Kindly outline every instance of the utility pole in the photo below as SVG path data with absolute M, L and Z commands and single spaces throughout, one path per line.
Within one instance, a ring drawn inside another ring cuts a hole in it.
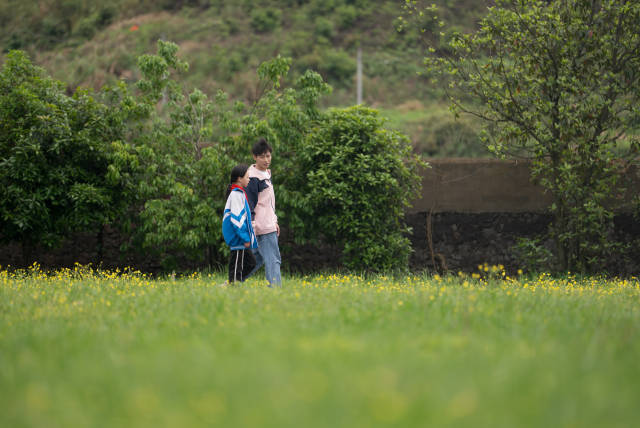
M 357 105 L 362 104 L 362 50 L 360 46 L 358 46 L 357 53 L 357 74 L 356 78 L 357 82 Z

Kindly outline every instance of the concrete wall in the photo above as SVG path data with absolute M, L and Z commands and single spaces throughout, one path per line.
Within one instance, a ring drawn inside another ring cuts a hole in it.
M 423 172 L 422 195 L 414 201 L 410 213 L 423 212 L 435 212 L 477 213 L 500 212 L 516 213 L 521 212 L 543 212 L 550 206 L 552 199 L 541 187 L 532 183 L 530 179 L 530 165 L 528 161 L 454 158 L 455 159 L 435 159 L 429 160 L 431 167 Z M 640 178 L 638 169 L 631 169 L 627 174 L 632 183 L 625 197 L 629 200 L 640 191 Z
M 444 266 L 451 271 L 472 271 L 480 263 L 501 264 L 512 270 L 522 267 L 513 249 L 519 237 L 538 237 L 546 231 L 552 218 L 547 212 L 552 200 L 542 187 L 530 182 L 530 163 L 526 161 L 513 161 L 466 159 L 451 159 L 433 159 L 429 161 L 431 168 L 424 171 L 422 179 L 423 190 L 407 214 L 406 221 L 414 230 L 410 237 L 413 251 L 410 264 L 413 270 L 440 268 Z M 640 223 L 628 212 L 618 212 L 615 218 L 613 234 L 616 240 L 630 244 L 630 250 L 622 256 L 606 261 L 606 268 L 609 272 L 623 274 L 640 272 Z M 628 201 L 640 193 L 640 171 L 634 168 L 627 171 L 628 186 L 624 198 Z M 547 242 L 547 247 L 552 247 L 553 242 Z

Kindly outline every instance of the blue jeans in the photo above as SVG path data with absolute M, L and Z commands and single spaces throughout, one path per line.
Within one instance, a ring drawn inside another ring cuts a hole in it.
M 265 269 L 265 276 L 270 286 L 281 286 L 281 276 L 280 272 L 281 260 L 278 243 L 278 237 L 276 232 L 266 234 L 257 236 L 258 248 L 253 250 L 256 260 L 256 264 L 254 268 L 246 277 L 253 275 L 264 263 Z

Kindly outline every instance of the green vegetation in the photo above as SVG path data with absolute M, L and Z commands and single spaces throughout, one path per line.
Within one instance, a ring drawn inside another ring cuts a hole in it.
M 479 131 L 481 124 L 479 120 L 468 116 L 456 118 L 445 103 L 425 105 L 418 100 L 411 100 L 391 108 L 380 108 L 381 116 L 388 118 L 388 126 L 393 129 L 400 129 L 404 131 L 413 143 L 414 151 L 428 157 L 489 157 L 493 156 L 482 143 Z
M 629 427 L 639 419 L 640 347 L 639 280 L 555 279 L 545 276 L 502 281 L 452 277 L 369 278 L 332 276 L 284 279 L 284 289 L 274 290 L 254 281 L 238 287 L 220 288 L 224 275 L 156 280 L 133 274 L 107 274 L 78 269 L 47 276 L 34 272 L 22 276 L 0 272 L 0 425 L 10 427 L 125 426 L 134 427 L 259 426 L 263 427 L 448 426 L 537 427 Z
M 430 48 L 430 56 L 425 60 L 428 70 L 441 85 L 449 88 L 449 96 L 456 114 L 467 113 L 484 120 L 486 132 L 484 140 L 489 150 L 501 156 L 527 157 L 533 161 L 532 176 L 554 197 L 550 210 L 554 217 L 548 233 L 555 243 L 553 257 L 559 270 L 599 271 L 603 267 L 605 259 L 623 254 L 625 248 L 611 240 L 614 210 L 623 207 L 624 181 L 627 170 L 640 159 L 640 138 L 629 133 L 640 121 L 640 35 L 637 30 L 640 19 L 640 2 L 606 2 L 518 0 L 502 0 L 490 11 L 477 32 L 466 34 L 455 31 L 441 33 L 446 50 L 441 51 L 442 44 Z M 427 16 L 441 28 L 435 5 L 422 10 L 419 3 L 407 1 L 408 15 L 417 15 L 420 22 Z M 538 257 L 552 254 L 547 248 L 538 247 Z M 529 241 L 522 248 L 537 249 L 536 241 Z M 547 256 L 544 266 L 549 266 L 553 258 Z
M 375 110 L 360 106 L 344 109 L 330 109 L 300 149 L 301 170 L 305 172 L 297 187 L 302 189 L 299 204 L 307 215 L 303 230 L 315 237 L 321 236 L 343 249 L 344 266 L 356 270 L 366 266 L 368 270 L 383 272 L 407 267 L 410 250 L 408 231 L 402 220 L 406 208 L 421 188 L 418 171 L 419 167 L 426 167 L 415 156 L 412 160 L 410 143 L 401 133 L 384 129 L 384 121 Z
M 428 76 L 418 74 L 422 69 L 422 46 L 418 34 L 407 30 L 396 31 L 397 18 L 401 12 L 398 2 L 390 0 L 266 0 L 254 1 L 206 0 L 191 1 L 105 0 L 98 4 L 84 0 L 51 0 L 44 2 L 29 1 L 0 1 L 0 44 L 5 50 L 18 49 L 27 51 L 37 64 L 48 70 L 54 78 L 66 82 L 70 94 L 79 86 L 98 89 L 105 84 L 113 85 L 117 78 L 132 83 L 141 77 L 136 65 L 137 57 L 154 50 L 158 39 L 175 41 L 180 47 L 181 59 L 191 64 L 191 72 L 183 78 L 188 88 L 198 88 L 212 98 L 221 88 L 233 99 L 251 103 L 258 97 L 259 83 L 255 71 L 260 64 L 280 54 L 293 59 L 289 83 L 295 82 L 308 68 L 317 71 L 334 89 L 333 93 L 322 100 L 323 106 L 348 106 L 355 102 L 356 46 L 363 47 L 364 83 L 364 100 L 367 105 L 392 110 L 410 100 L 418 100 L 428 111 L 440 106 L 448 116 L 441 102 L 444 95 L 442 89 L 428 84 Z M 477 150 L 466 150 L 469 138 L 464 135 L 461 149 L 454 134 L 443 144 L 440 138 L 437 144 L 442 153 L 433 150 L 433 127 L 439 128 L 439 122 L 399 129 L 409 135 L 417 146 L 430 146 L 428 155 L 477 154 Z M 490 2 L 465 0 L 441 0 L 442 16 L 465 31 L 472 30 Z M 479 126 L 470 126 L 471 133 L 478 133 Z M 453 117 L 447 116 L 447 122 L 455 124 Z
M 88 91 L 79 90 L 71 97 L 65 95 L 63 85 L 47 76 L 43 70 L 35 66 L 19 51 L 12 51 L 0 72 L 0 241 L 22 243 L 23 255 L 27 258 L 32 247 L 38 244 L 52 248 L 71 232 L 87 230 L 115 220 L 127 208 L 121 184 L 108 175 L 109 166 L 113 161 L 110 143 L 116 139 L 119 129 L 114 123 L 115 115 L 103 104 L 96 101 Z
M 308 70 L 291 87 L 281 88 L 280 81 L 286 80 L 290 62 L 279 57 L 258 67 L 259 76 L 273 86 L 252 108 L 250 114 L 242 118 L 238 127 L 242 134 L 235 147 L 240 147 L 239 159 L 245 156 L 242 147 L 246 147 L 259 136 L 265 136 L 273 143 L 278 172 L 274 179 L 278 189 L 279 220 L 289 228 L 298 242 L 330 242 L 340 250 L 345 267 L 359 271 L 382 271 L 390 269 L 406 270 L 410 248 L 402 218 L 412 196 L 420 190 L 419 168 L 427 166 L 412 154 L 407 138 L 400 133 L 386 128 L 385 121 L 376 110 L 360 106 L 322 110 L 318 106 L 321 97 L 331 93 L 332 88 L 325 83 L 318 73 Z M 385 216 L 377 215 L 385 209 Z
M 127 236 L 129 249 L 152 253 L 167 271 L 176 269 L 180 259 L 211 268 L 223 265 L 228 252 L 221 235 L 221 221 L 229 172 L 234 164 L 250 161 L 249 149 L 258 137 L 266 137 L 274 149 L 278 169 L 274 176 L 282 214 L 278 222 L 301 242 L 332 237 L 349 268 L 360 270 L 407 269 L 409 245 L 402 219 L 410 198 L 420 187 L 418 168 L 421 163 L 402 134 L 385 129 L 375 110 L 362 107 L 322 111 L 318 105 L 320 97 L 332 91 L 318 73 L 308 70 L 290 86 L 284 86 L 292 60 L 279 56 L 258 66 L 261 92 L 254 103 L 230 102 L 226 93 L 219 91 L 212 101 L 199 88 L 189 92 L 175 78 L 189 66 L 178 58 L 177 44 L 159 41 L 157 55 L 142 55 L 138 61 L 142 76 L 133 88 L 120 82 L 115 86 L 106 86 L 93 97 L 79 89 L 71 98 L 62 93 L 62 84 L 44 75 L 19 51 L 12 51 L 0 72 L 0 111 L 5 129 L 0 138 L 2 161 L 0 211 L 3 215 L 2 241 L 54 246 L 64 235 L 108 225 L 119 227 Z M 380 209 L 390 207 L 386 215 L 375 220 Z M 29 252 L 23 250 L 25 266 L 31 263 Z M 325 158 L 334 156 L 340 162 L 326 163 Z M 359 159 L 357 168 L 350 160 Z
M 383 22 L 400 11 L 390 2 L 349 1 L 163 2 L 156 5 L 113 0 L 97 8 L 79 0 L 53 1 L 45 5 L 28 3 L 0 8 L 4 41 L 14 40 L 19 28 L 35 28 L 19 45 L 33 51 L 38 60 L 65 74 L 67 96 L 60 83 L 41 74 L 30 83 L 21 82 L 20 67 L 35 69 L 22 54 L 19 68 L 9 58 L 3 67 L 2 112 L 6 130 L 0 138 L 5 174 L 0 176 L 5 193 L 1 201 L 6 230 L 1 239 L 51 243 L 70 231 L 102 226 L 117 216 L 132 232 L 131 245 L 168 255 L 165 268 L 182 256 L 213 267 L 225 257 L 219 234 L 220 189 L 225 188 L 225 171 L 234 163 L 247 160 L 245 147 L 258 136 L 265 136 L 274 146 L 280 171 L 275 176 L 285 224 L 299 241 L 330 236 L 339 242 L 350 268 L 393 267 L 389 254 L 397 253 L 399 266 L 406 260 L 397 211 L 387 223 L 374 225 L 348 204 L 353 197 L 344 192 L 346 183 L 358 183 L 375 195 L 381 185 L 389 195 L 408 181 L 407 170 L 415 176 L 417 162 L 398 133 L 390 132 L 371 110 L 324 106 L 351 104 L 354 50 L 360 45 L 367 53 L 368 103 L 384 106 L 391 125 L 410 130 L 416 152 L 436 156 L 484 155 L 477 132 L 482 120 L 488 123 L 485 145 L 499 156 L 528 156 L 534 160 L 534 177 L 555 197 L 551 210 L 556 217 L 549 232 L 556 248 L 542 247 L 537 239 L 521 243 L 527 258 L 561 270 L 598 271 L 607 259 L 623 253 L 626 248 L 611 240 L 614 208 L 621 194 L 612 194 L 625 170 L 638 159 L 640 63 L 636 23 L 640 16 L 640 5 L 610 2 L 587 7 L 585 2 L 499 1 L 474 31 L 479 6 L 452 13 L 463 1 L 448 1 L 422 10 L 420 2 L 405 2 L 412 19 L 398 18 L 391 29 Z M 75 170 L 46 170 L 46 157 L 23 156 L 41 149 L 54 153 L 64 144 L 80 144 L 93 164 L 73 157 L 64 164 Z M 348 175 L 353 165 L 317 167 L 317 162 L 332 156 L 395 166 L 379 175 L 367 169 L 359 181 Z M 335 183 L 323 193 L 303 192 L 302 178 Z M 39 45 L 40 24 L 57 19 L 52 40 Z M 52 91 L 33 90 L 34 109 L 21 118 L 24 92 L 31 95 L 29 86 Z M 454 113 L 471 113 L 473 118 L 453 119 L 444 110 L 446 96 L 453 102 Z M 419 64 L 421 34 L 431 46 L 425 68 Z M 38 179 L 21 177 L 34 159 L 41 169 Z M 378 201 L 382 206 L 401 209 L 405 196 Z M 394 159 L 384 158 L 385 150 L 370 150 L 383 139 Z M 158 54 L 135 56 L 157 41 Z M 169 34 L 184 46 L 179 57 L 177 44 L 161 41 Z M 317 213 L 328 213 L 311 226 L 310 207 Z M 30 209 L 16 216 L 15 200 Z M 95 92 L 75 88 L 79 84 L 101 88 Z M 138 15 L 140 6 L 149 7 L 149 14 Z M 192 72 L 186 73 L 188 59 L 193 58 Z M 348 229 L 336 228 L 345 218 Z M 364 236 L 375 236 L 375 246 Z

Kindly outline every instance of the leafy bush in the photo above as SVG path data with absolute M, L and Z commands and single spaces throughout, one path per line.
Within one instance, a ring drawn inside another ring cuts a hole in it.
M 332 21 L 324 17 L 318 17 L 315 21 L 315 35 L 319 38 L 323 38 L 327 40 L 325 41 L 330 41 L 335 35 L 335 31 L 334 26 Z
M 342 5 L 336 8 L 335 14 L 338 25 L 341 29 L 347 29 L 353 25 L 358 17 L 359 14 L 357 9 L 352 5 Z
M 290 60 L 279 57 L 260 66 L 258 72 L 265 89 L 254 105 L 246 106 L 242 103 L 230 104 L 225 92 L 219 92 L 213 101 L 197 89 L 188 94 L 172 75 L 188 66 L 177 58 L 177 45 L 167 42 L 158 42 L 158 54 L 140 56 L 139 63 L 144 78 L 137 84 L 143 93 L 141 99 L 150 114 L 151 122 L 142 125 L 145 129 L 129 139 L 130 144 L 123 148 L 123 156 L 132 156 L 140 166 L 132 171 L 136 188 L 138 209 L 132 211 L 132 221 L 138 226 L 131 242 L 157 254 L 166 269 L 174 268 L 178 255 L 199 263 L 204 261 L 211 266 L 221 265 L 228 251 L 221 235 L 221 216 L 225 201 L 224 197 L 230 169 L 239 162 L 250 162 L 250 147 L 258 136 L 266 136 L 275 148 L 283 173 L 276 176 L 279 198 L 287 200 L 286 183 L 291 173 L 298 170 L 296 158 L 291 156 L 318 114 L 315 105 L 319 96 L 329 89 L 317 73 L 308 73 L 299 79 L 297 88 L 280 88 L 280 82 L 289 70 Z M 163 112 L 157 112 L 153 108 L 164 96 L 169 100 Z M 131 162 L 124 162 L 123 172 L 129 172 Z M 281 217 L 296 218 L 296 213 L 292 212 Z
M 47 17 L 42 20 L 42 25 L 41 29 L 42 35 L 43 40 L 40 42 L 45 44 L 45 46 L 51 46 L 61 41 L 67 34 L 67 29 L 65 23 L 61 20 L 54 17 Z
M 410 248 L 401 219 L 408 201 L 420 187 L 416 172 L 419 162 L 412 154 L 407 139 L 398 133 L 383 129 L 383 121 L 374 110 L 359 107 L 322 113 L 317 106 L 319 97 L 331 90 L 317 73 L 308 70 L 290 87 L 281 87 L 290 67 L 291 60 L 279 57 L 260 65 L 258 74 L 266 89 L 252 106 L 227 104 L 223 92 L 211 104 L 198 92 L 183 97 L 179 86 L 169 79 L 170 69 L 181 66 L 175 55 L 178 46 L 160 42 L 159 55 L 142 57 L 140 63 L 145 79 L 139 84 L 152 103 L 166 90 L 169 95 L 169 121 L 156 117 L 152 128 L 133 146 L 143 168 L 140 177 L 141 210 L 139 220 L 144 248 L 160 250 L 165 254 L 183 254 L 196 259 L 207 253 L 211 264 L 221 263 L 226 251 L 220 235 L 219 225 L 228 171 L 234 163 L 248 160 L 250 144 L 259 136 L 265 136 L 274 146 L 274 182 L 278 189 L 279 215 L 282 225 L 291 229 L 300 241 L 325 237 L 343 247 L 345 266 L 354 269 L 380 270 L 405 267 Z M 200 141 L 211 141 L 207 148 L 199 152 Z M 194 126 L 207 123 L 202 129 Z
M 515 155 L 532 159 L 532 175 L 554 198 L 550 210 L 554 217 L 548 232 L 555 242 L 556 260 L 561 270 L 584 271 L 603 269 L 605 259 L 620 253 L 622 246 L 612 240 L 613 209 L 624 193 L 620 182 L 626 167 L 637 162 L 640 138 L 625 134 L 640 118 L 640 73 L 637 24 L 640 20 L 640 2 L 584 2 L 576 0 L 555 2 L 505 0 L 491 10 L 475 33 L 467 34 L 451 29 L 443 33 L 441 47 L 446 47 L 448 55 L 443 57 L 437 54 L 438 41 L 431 47 L 424 64 L 440 78 L 440 85 L 450 87 L 449 96 L 455 113 L 470 113 L 484 120 L 486 125 L 485 143 L 488 149 L 500 156 Z M 407 2 L 405 6 L 421 17 L 425 12 L 417 2 Z M 434 14 L 436 7 L 426 8 L 426 13 Z M 629 150 L 619 150 L 624 144 Z
M 5 50 L 3 50 L 7 52 L 11 50 L 18 50 L 27 44 L 28 37 L 27 37 L 21 32 L 17 33 L 11 33 L 6 43 Z
M 113 156 L 111 145 L 119 131 L 119 125 L 105 105 L 97 102 L 89 92 L 77 91 L 72 98 L 65 95 L 63 84 L 45 75 L 44 71 L 34 66 L 22 51 L 11 51 L 0 73 L 0 227 L 2 240 L 23 243 L 25 257 L 28 257 L 28 249 L 36 244 L 53 247 L 71 232 L 100 227 L 120 215 L 127 202 L 118 180 L 110 179 L 108 172 Z
M 107 26 L 113 22 L 117 15 L 118 11 L 115 5 L 111 4 L 103 4 L 100 8 L 97 13 L 96 24 L 101 27 Z
M 131 244 L 160 258 L 166 269 L 174 268 L 178 257 L 213 266 L 221 264 L 227 252 L 221 236 L 220 223 L 228 174 L 233 164 L 250 161 L 249 147 L 258 136 L 265 136 L 273 145 L 276 158 L 274 180 L 278 189 L 280 222 L 300 236 L 300 240 L 316 239 L 319 232 L 342 245 L 346 264 L 349 268 L 377 270 L 405 266 L 410 249 L 401 220 L 405 205 L 420 185 L 415 173 L 418 163 L 412 156 L 405 136 L 383 129 L 383 120 L 371 109 L 359 108 L 321 112 L 318 107 L 319 98 L 332 90 L 317 72 L 305 71 L 292 86 L 283 86 L 292 60 L 278 57 L 257 68 L 262 90 L 254 104 L 230 103 L 226 94 L 220 91 L 213 101 L 197 89 L 187 93 L 175 76 L 189 67 L 177 57 L 177 44 L 159 41 L 157 55 L 142 55 L 138 62 L 142 76 L 135 96 L 123 82 L 99 92 L 101 103 L 82 90 L 71 99 L 63 94 L 63 85 L 48 78 L 17 53 L 10 55 L 1 76 L 2 159 L 0 203 L 3 239 L 53 245 L 65 234 L 114 221 L 132 232 Z M 328 210 L 321 189 L 308 187 L 315 182 L 330 192 L 342 191 Z M 326 156 L 333 161 L 324 164 L 316 158 Z
M 96 31 L 97 20 L 98 16 L 95 14 L 88 17 L 79 20 L 74 30 L 74 34 L 87 39 L 92 38 Z
M 311 33 L 307 31 L 294 31 L 291 35 L 291 37 L 284 42 L 283 51 L 289 56 L 301 57 L 309 53 L 313 48 L 313 38 Z M 301 67 L 301 61 L 296 61 L 297 68 Z M 301 73 L 307 69 L 300 69 Z
M 210 265 L 218 265 L 225 252 L 221 235 L 221 213 L 224 206 L 224 194 L 227 175 L 233 165 L 222 146 L 211 142 L 216 105 L 226 103 L 225 97 L 216 98 L 216 103 L 211 102 L 206 95 L 197 89 L 187 94 L 171 75 L 186 70 L 189 66 L 177 58 L 178 47 L 174 43 L 158 41 L 158 54 L 141 56 L 138 61 L 143 77 L 137 84 L 142 96 L 132 102 L 141 104 L 141 111 L 148 113 L 142 116 L 143 131 L 130 135 L 128 143 L 121 148 L 121 156 L 134 158 L 136 167 L 130 168 L 131 162 L 125 162 L 117 173 L 131 173 L 135 193 L 137 209 L 133 210 L 131 221 L 137 226 L 133 233 L 133 243 L 156 255 L 166 269 L 174 268 L 178 256 L 200 262 L 205 261 Z M 154 107 L 165 98 L 168 102 L 164 110 L 159 112 Z M 137 118 L 133 117 L 128 123 L 135 123 Z
M 280 10 L 273 8 L 256 8 L 251 13 L 251 26 L 257 33 L 265 33 L 273 31 L 280 26 L 282 15 Z
M 300 154 L 303 182 L 299 184 L 302 190 L 300 206 L 308 213 L 304 231 L 311 236 L 322 237 L 341 246 L 345 265 L 350 269 L 380 271 L 406 267 L 410 250 L 410 245 L 407 237 L 408 229 L 402 222 L 404 210 L 421 186 L 416 172 L 421 163 L 411 153 L 411 147 L 407 138 L 397 132 L 384 129 L 384 121 L 375 110 L 360 106 L 341 109 L 331 109 L 308 136 Z
M 440 115 L 436 115 L 422 125 L 426 128 L 421 134 L 421 139 L 416 142 L 416 151 L 430 157 L 478 157 L 489 154 L 482 142 L 479 131 L 473 128 L 468 121 L 460 119 L 456 120 L 450 115 L 443 117 Z
M 540 238 L 524 238 L 520 237 L 512 249 L 516 255 L 517 259 L 522 263 L 522 266 L 526 266 L 529 271 L 538 272 L 543 272 L 548 271 L 550 266 L 553 266 L 554 260 L 553 251 L 548 247 L 550 243 L 546 243 Z
M 356 62 L 354 58 L 345 51 L 329 49 L 323 52 L 320 62 L 317 66 L 319 71 L 324 75 L 328 81 L 334 82 L 334 84 L 346 87 L 352 86 L 355 77 L 356 67 Z
M 335 9 L 336 5 L 336 0 L 310 0 L 308 8 L 308 14 L 310 19 L 314 19 L 320 16 L 325 16 L 331 13 Z
M 111 23 L 117 12 L 114 6 L 108 4 L 106 5 L 102 5 L 99 10 L 85 17 L 79 19 L 75 25 L 73 31 L 74 34 L 84 38 L 92 38 L 96 31 Z

